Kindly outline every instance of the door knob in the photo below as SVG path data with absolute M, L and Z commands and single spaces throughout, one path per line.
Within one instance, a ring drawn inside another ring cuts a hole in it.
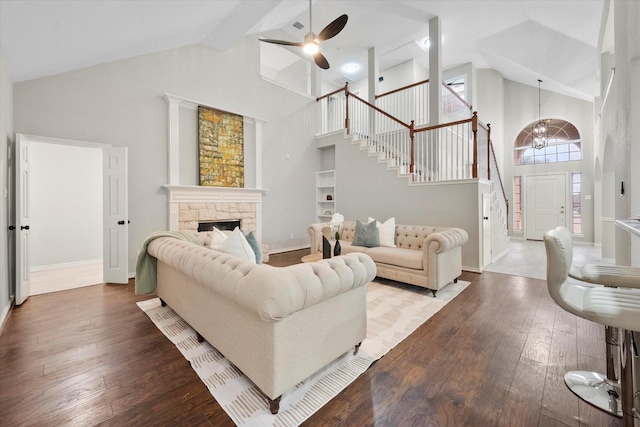
M 118 220 L 118 225 L 124 225 L 125 223 L 125 221 L 124 220 L 120 220 L 119 222 Z
M 16 227 L 13 225 L 11 225 L 7 228 L 11 231 L 15 230 Z
M 30 229 L 29 225 L 25 225 L 27 226 L 21 226 L 20 229 L 23 230 L 25 229 L 28 230 Z
M 488 220 L 490 218 L 486 216 L 482 218 L 485 220 Z

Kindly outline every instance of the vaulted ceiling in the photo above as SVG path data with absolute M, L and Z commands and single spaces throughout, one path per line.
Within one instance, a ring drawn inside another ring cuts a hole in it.
M 313 0 L 312 28 L 315 33 L 344 12 L 350 17 L 347 26 L 339 35 L 323 43 L 320 48 L 331 64 L 331 70 L 321 72 L 328 81 L 342 79 L 355 80 L 366 75 L 367 49 L 376 47 L 382 69 L 413 58 L 428 67 L 427 54 L 419 45 L 428 36 L 428 21 L 436 16 L 441 19 L 443 65 L 445 69 L 471 62 L 477 67 L 495 69 L 508 79 L 536 86 L 538 78 L 544 81 L 543 88 L 590 101 L 599 94 L 598 59 L 600 53 L 610 49 L 610 27 L 604 19 L 606 0 L 511 0 L 347 1 Z M 226 51 L 244 36 L 286 38 L 292 41 L 302 41 L 309 30 L 309 2 L 305 0 L 231 0 L 227 1 L 129 0 L 0 0 L 0 49 L 12 81 L 18 82 L 153 52 L 200 43 L 220 51 Z M 350 62 L 360 63 L 364 74 L 349 75 L 342 71 L 342 66 Z M 305 25 L 300 29 L 294 27 L 295 22 Z

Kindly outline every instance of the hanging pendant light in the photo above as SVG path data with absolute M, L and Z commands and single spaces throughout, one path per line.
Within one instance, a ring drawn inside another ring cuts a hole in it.
M 541 106 L 540 108 L 541 91 L 540 87 L 542 80 L 538 79 L 539 87 L 539 120 L 533 128 L 532 131 L 532 147 L 538 150 L 545 148 L 548 144 L 548 127 L 546 122 L 541 119 Z

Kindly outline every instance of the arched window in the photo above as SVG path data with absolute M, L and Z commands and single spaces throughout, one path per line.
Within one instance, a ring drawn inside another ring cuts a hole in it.
M 526 126 L 518 135 L 514 144 L 514 165 L 524 165 L 576 161 L 582 160 L 581 146 L 581 142 L 579 133 L 575 126 L 566 121 L 558 119 L 546 119 L 548 129 L 549 141 L 547 146 L 539 150 L 532 147 L 532 130 L 537 122 L 533 122 Z

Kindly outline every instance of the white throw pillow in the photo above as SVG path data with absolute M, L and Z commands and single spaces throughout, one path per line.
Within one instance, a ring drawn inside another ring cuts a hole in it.
M 369 217 L 367 222 L 375 221 L 379 232 L 379 236 L 380 246 L 389 247 L 397 247 L 395 244 L 395 217 L 390 218 L 383 223 L 381 223 L 373 218 Z
M 256 257 L 254 252 L 241 230 L 237 226 L 219 248 L 219 250 L 237 257 L 248 260 L 255 264 L 256 262 Z
M 227 240 L 228 236 L 228 235 L 224 233 L 215 227 L 212 229 L 210 248 L 213 249 L 220 249 L 221 245 Z

